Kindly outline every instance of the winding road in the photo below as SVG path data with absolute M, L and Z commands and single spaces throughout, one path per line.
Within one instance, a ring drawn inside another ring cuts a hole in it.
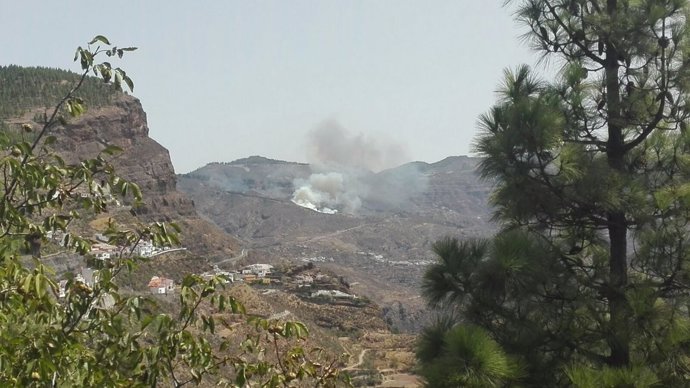
M 348 370 L 352 370 L 356 369 L 360 366 L 361 366 L 364 360 L 364 357 L 366 353 L 369 349 L 363 349 L 360 353 L 358 357 L 358 362 L 352 365 L 343 368 L 343 371 Z
M 240 255 L 233 257 L 228 258 L 217 262 L 212 264 L 218 265 L 223 264 L 224 264 L 228 262 L 233 262 L 242 258 L 246 257 L 247 253 L 247 249 L 242 249 Z

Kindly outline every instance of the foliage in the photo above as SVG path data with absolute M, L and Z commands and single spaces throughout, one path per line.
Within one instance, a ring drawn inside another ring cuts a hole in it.
M 24 67 L 14 65 L 0 66 L 0 120 L 21 115 L 33 107 L 48 110 L 58 104 L 61 98 L 65 96 L 79 79 L 80 75 L 72 72 L 59 69 L 40 67 Z M 108 105 L 117 94 L 117 90 L 95 77 L 87 77 L 83 84 L 79 89 L 79 96 L 93 108 Z M 34 120 L 41 123 L 43 120 Z
M 482 328 L 470 325 L 452 325 L 452 321 L 441 319 L 433 326 L 427 327 L 421 336 L 417 352 L 417 356 L 421 363 L 421 373 L 429 386 L 441 388 L 452 387 L 503 387 L 507 382 L 515 380 L 520 374 L 520 368 Z
M 690 250 L 686 240 L 689 219 L 690 135 L 688 131 L 690 79 L 690 42 L 687 25 L 690 9 L 684 0 L 518 0 L 517 18 L 530 29 L 525 38 L 549 60 L 562 66 L 559 78 L 552 82 L 540 81 L 526 65 L 506 73 L 497 104 L 479 119 L 482 132 L 474 145 L 484 159 L 479 169 L 483 177 L 497 181 L 491 200 L 501 230 L 491 239 L 460 242 L 446 239 L 434 247 L 439 260 L 427 270 L 422 288 L 431 305 L 456 310 L 462 318 L 461 327 L 470 324 L 483 328 L 507 354 L 517 358 L 525 373 L 519 383 L 531 386 L 690 386 L 688 295 Z
M 135 269 L 137 258 L 128 258 L 100 264 L 93 286 L 71 278 L 62 291 L 53 272 L 40 259 L 42 241 L 49 232 L 60 232 L 66 237 L 61 241 L 65 247 L 85 255 L 90 249 L 91 241 L 70 231 L 70 224 L 82 217 L 106 212 L 110 193 L 140 201 L 141 194 L 137 185 L 118 176 L 108 157 L 120 151 L 115 147 L 107 147 L 96 158 L 73 164 L 65 163 L 51 147 L 55 139 L 50 133 L 59 129 L 65 115 L 77 117 L 86 110 L 84 99 L 77 94 L 92 81 L 87 75 L 92 73 L 118 91 L 124 85 L 131 90 L 134 84 L 123 70 L 95 60 L 105 55 L 115 60 L 134 48 L 114 48 L 104 36 L 97 36 L 85 48 L 79 47 L 75 57 L 83 67 L 81 76 L 68 78 L 69 89 L 42 88 L 48 93 L 42 103 L 55 103 L 55 107 L 47 114 L 40 130 L 25 124 L 21 129 L 27 136 L 13 137 L 6 132 L 0 133 L 0 270 L 0 386 L 119 386 L 126 387 L 168 385 L 176 387 L 206 381 L 233 387 L 260 386 L 268 387 L 308 385 L 329 387 L 346 382 L 334 362 L 322 364 L 315 362 L 322 356 L 306 352 L 299 342 L 309 333 L 300 322 L 278 322 L 251 318 L 254 331 L 244 339 L 235 336 L 219 337 L 217 328 L 230 326 L 226 318 L 245 315 L 242 304 L 221 292 L 225 279 L 216 278 L 206 281 L 194 275 L 186 276 L 179 289 L 179 303 L 177 315 L 160 311 L 155 301 L 139 295 L 126 295 L 118 289 L 118 275 Z M 110 221 L 107 233 L 111 243 L 130 248 L 145 238 L 159 245 L 177 244 L 179 229 L 173 224 L 154 223 L 134 229 L 124 229 Z M 18 105 L 35 104 L 34 100 L 19 98 Z M 275 355 L 275 362 L 270 361 L 269 352 Z M 55 96 L 67 89 L 62 97 Z M 43 80 L 40 85 L 52 84 Z

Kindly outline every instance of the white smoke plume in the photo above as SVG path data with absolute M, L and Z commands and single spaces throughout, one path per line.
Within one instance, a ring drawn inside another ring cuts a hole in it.
M 361 201 L 358 190 L 352 190 L 360 185 L 356 182 L 348 182 L 349 178 L 344 174 L 336 172 L 330 172 L 328 173 L 316 173 L 311 175 L 308 180 L 297 180 L 295 183 L 298 188 L 293 195 L 293 202 L 301 206 L 306 207 L 319 212 L 330 214 L 334 214 L 341 210 L 347 213 L 355 213 L 361 205 Z
M 293 194 L 293 202 L 299 205 L 322 213 L 333 214 L 340 211 L 351 214 L 356 214 L 372 188 L 372 172 L 399 165 L 409 159 L 407 152 L 402 144 L 382 138 L 351 133 L 336 121 L 330 120 L 322 123 L 309 133 L 307 147 L 309 160 L 315 172 L 307 179 L 294 180 L 294 186 L 298 187 Z
M 326 120 L 309 133 L 307 147 L 309 162 L 318 166 L 324 166 L 339 169 L 346 169 L 363 170 L 377 172 L 387 168 L 394 167 L 410 160 L 409 155 L 404 145 L 382 135 L 376 136 L 352 133 L 335 120 Z

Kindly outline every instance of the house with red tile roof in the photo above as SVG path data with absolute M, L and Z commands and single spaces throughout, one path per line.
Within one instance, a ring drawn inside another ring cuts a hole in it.
M 168 294 L 174 292 L 174 281 L 171 279 L 163 277 L 153 276 L 148 284 L 148 288 L 152 294 Z

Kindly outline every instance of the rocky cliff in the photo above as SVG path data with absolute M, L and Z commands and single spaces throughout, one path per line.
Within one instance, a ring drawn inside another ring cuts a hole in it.
M 139 185 L 144 197 L 144 204 L 135 211 L 143 221 L 177 221 L 183 228 L 183 244 L 192 250 L 193 254 L 209 256 L 225 256 L 234 254 L 237 250 L 237 241 L 217 227 L 201 218 L 196 212 L 193 201 L 177 190 L 177 180 L 168 150 L 149 137 L 149 130 L 145 113 L 139 100 L 131 96 L 118 93 L 110 104 L 90 109 L 82 116 L 57 127 L 50 133 L 58 138 L 54 147 L 66 161 L 71 162 L 94 157 L 108 145 L 119 146 L 123 151 L 112 156 L 112 162 L 120 176 Z M 33 122 L 34 126 L 39 127 L 40 123 L 34 122 L 43 112 L 38 109 L 29 109 L 20 116 L 4 120 L 10 125 Z
M 168 150 L 149 137 L 149 130 L 145 113 L 138 99 L 125 95 L 120 95 L 114 100 L 112 105 L 90 111 L 78 120 L 70 123 L 54 132 L 58 136 L 57 149 L 72 161 L 87 157 L 94 157 L 108 145 L 113 145 L 123 148 L 123 153 L 113 156 L 113 163 L 121 176 L 138 184 L 144 195 L 146 206 L 142 212 L 152 219 L 168 220 L 177 215 L 187 217 L 196 215 L 192 201 L 176 190 L 176 176 L 170 158 Z

